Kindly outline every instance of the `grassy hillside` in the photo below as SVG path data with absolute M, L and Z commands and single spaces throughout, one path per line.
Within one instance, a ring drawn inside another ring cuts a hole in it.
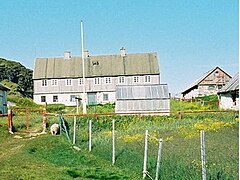
M 33 72 L 32 70 L 27 68 L 18 62 L 0 58 L 0 82 L 5 85 L 6 85 L 11 88 L 10 94 L 21 94 L 21 96 L 26 97 L 32 97 L 33 93 L 33 87 L 32 76 Z M 15 84 L 11 84 L 8 83 L 11 82 Z M 13 89 L 12 86 L 12 85 L 13 85 Z
M 146 129 L 149 129 L 148 170 L 151 176 L 155 177 L 155 173 L 158 144 L 158 139 L 163 137 L 163 146 L 160 175 L 162 179 L 201 179 L 201 170 L 200 147 L 199 130 L 206 130 L 206 145 L 207 175 L 208 179 L 238 179 L 238 150 L 239 144 L 238 133 L 238 113 L 221 113 L 183 114 L 182 119 L 179 121 L 176 115 L 160 117 L 158 116 L 115 116 L 116 134 L 116 164 L 113 166 L 111 162 L 112 158 L 111 122 L 113 118 L 104 116 L 96 118 L 90 117 L 82 117 L 77 119 L 77 131 L 76 146 L 80 147 L 80 151 L 75 150 L 64 134 L 60 136 L 51 136 L 48 128 L 48 134 L 34 137 L 34 132 L 41 132 L 42 118 L 41 113 L 29 114 L 29 129 L 33 134 L 23 133 L 25 130 L 26 117 L 24 113 L 16 112 L 14 119 L 14 125 L 18 132 L 14 135 L 9 135 L 6 129 L 6 120 L 0 117 L 0 160 L 1 164 L 0 175 L 0 179 L 131 179 L 142 179 L 144 143 L 144 134 Z M 93 141 L 92 152 L 88 152 L 88 121 L 90 118 L 93 122 Z M 67 121 L 70 128 L 70 137 L 72 140 L 73 132 L 73 117 L 65 116 L 65 120 Z M 48 116 L 48 123 L 51 124 L 58 121 L 58 116 Z M 18 139 L 13 138 L 17 134 L 24 138 Z

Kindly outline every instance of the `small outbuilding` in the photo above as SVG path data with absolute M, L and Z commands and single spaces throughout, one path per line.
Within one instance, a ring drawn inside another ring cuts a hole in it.
M 0 85 L 0 114 L 4 114 L 7 113 L 7 91 L 11 90 L 5 86 L 1 84 Z
M 167 84 L 158 84 L 154 85 L 125 85 L 117 86 L 116 91 L 116 99 L 115 113 L 121 113 L 119 114 L 128 113 L 138 113 L 143 114 L 154 113 L 158 113 L 161 115 L 169 115 L 170 113 L 170 98 Z
M 218 93 L 219 101 L 219 105 L 221 109 L 226 109 L 239 110 L 239 73 L 237 73 Z
M 182 95 L 182 99 L 190 99 L 198 97 L 206 96 L 216 94 L 231 78 L 231 76 L 219 67 L 216 67 L 212 69 L 204 74 L 181 93 Z

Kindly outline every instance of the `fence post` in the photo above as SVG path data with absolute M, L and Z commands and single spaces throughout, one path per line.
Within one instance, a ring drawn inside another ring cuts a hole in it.
M 89 123 L 89 151 L 93 150 L 92 149 L 92 121 L 90 118 Z
M 29 111 L 30 110 L 26 109 L 26 128 L 28 131 L 29 127 Z
M 9 109 L 8 112 L 8 129 L 9 133 L 13 134 L 12 127 L 12 110 Z
M 74 117 L 74 121 L 73 134 L 73 144 L 77 143 L 76 142 L 76 114 Z
M 43 111 L 43 129 L 42 134 L 45 134 L 46 132 L 47 121 L 46 108 L 44 108 Z
M 115 121 L 113 118 L 112 123 L 112 163 L 114 166 L 115 162 Z
M 182 113 L 180 112 L 178 112 L 178 119 L 181 120 L 182 118 Z
M 206 161 L 205 146 L 205 133 L 202 129 L 200 133 L 201 145 L 201 154 L 202 168 L 202 179 L 205 180 L 206 180 Z
M 160 167 L 161 156 L 162 148 L 163 139 L 161 138 L 160 137 L 159 142 L 158 157 L 157 158 L 156 173 L 156 175 L 155 180 L 158 180 Z
M 145 179 L 147 174 L 147 156 L 148 142 L 148 130 L 146 130 L 145 133 L 145 141 L 144 154 L 144 158 L 143 173 L 143 179 Z

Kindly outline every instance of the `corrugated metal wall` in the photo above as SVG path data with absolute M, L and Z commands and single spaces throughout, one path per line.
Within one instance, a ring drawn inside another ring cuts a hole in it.
M 169 113 L 170 111 L 170 100 L 168 88 L 167 84 L 160 84 L 156 85 L 141 85 L 121 86 L 117 86 L 116 91 L 116 99 L 117 99 L 116 103 L 115 112 L 118 113 L 138 113 L 155 112 L 153 113 L 160 112 L 164 112 Z

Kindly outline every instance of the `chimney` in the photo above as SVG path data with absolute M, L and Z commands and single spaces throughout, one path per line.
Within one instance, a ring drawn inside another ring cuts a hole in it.
M 84 58 L 88 58 L 89 56 L 89 51 L 88 50 L 84 50 Z
M 120 50 L 120 55 L 121 57 L 125 57 L 126 55 L 126 50 L 123 46 Z
M 71 59 L 70 51 L 65 51 L 64 54 L 64 59 L 67 60 Z

